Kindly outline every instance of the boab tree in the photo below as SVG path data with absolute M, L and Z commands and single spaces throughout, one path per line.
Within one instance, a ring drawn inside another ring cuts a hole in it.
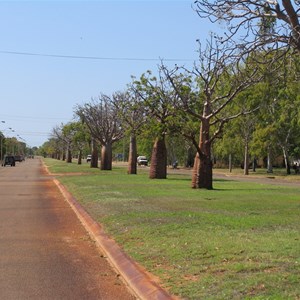
M 146 111 L 147 119 L 147 127 L 155 137 L 154 144 L 152 150 L 150 169 L 149 176 L 152 179 L 165 179 L 167 176 L 167 153 L 165 137 L 169 129 L 169 123 L 175 115 L 174 109 L 176 101 L 176 96 L 170 88 L 170 84 L 164 74 L 160 69 L 158 76 L 152 76 L 151 72 L 149 71 L 141 76 L 140 80 L 134 82 L 133 87 L 136 93 L 143 99 Z
M 128 166 L 128 174 L 137 174 L 137 137 L 141 129 L 145 122 L 145 110 L 142 98 L 133 89 L 129 87 L 126 92 L 118 92 L 113 95 L 113 103 L 119 113 L 119 117 L 122 121 L 124 128 L 130 135 L 129 153 Z
M 112 103 L 112 98 L 106 95 L 102 94 L 98 97 L 98 101 L 93 100 L 89 103 L 85 103 L 84 105 L 78 105 L 75 110 L 75 112 L 86 125 L 88 127 L 92 137 L 95 141 L 99 142 L 101 146 L 101 161 L 100 170 L 112 170 L 112 145 L 123 137 L 123 131 L 120 123 L 118 117 L 118 113 L 116 109 Z
M 267 45 L 272 48 L 286 46 L 291 47 L 300 51 L 300 0 L 284 0 L 280 1 L 274 0 L 261 0 L 257 1 L 249 0 L 235 0 L 231 1 L 223 0 L 195 0 L 195 9 L 200 17 L 208 18 L 213 22 L 219 22 L 224 21 L 228 27 L 228 31 L 225 35 L 225 39 L 234 40 L 238 34 L 240 38 L 236 39 L 240 45 L 249 49 L 256 49 L 261 46 Z
M 46 157 L 50 157 L 54 159 L 58 159 L 59 161 L 61 153 L 60 152 L 59 142 L 57 138 L 53 137 L 49 138 L 39 149 L 40 154 Z
M 85 134 L 86 136 L 86 127 L 84 132 L 84 125 L 80 122 L 69 122 L 62 127 L 62 138 L 66 146 L 67 152 L 67 162 L 71 164 L 72 160 L 73 152 L 77 150 L 79 151 L 78 156 L 78 164 L 81 164 L 82 150 L 84 146 L 86 143 Z
M 79 121 L 75 121 L 77 122 L 72 122 L 66 125 L 68 126 L 64 128 L 64 132 L 68 132 L 73 134 L 72 140 L 73 150 L 78 152 L 78 164 L 82 164 L 82 154 L 84 149 L 87 145 L 90 138 L 90 135 L 86 126 L 86 125 Z
M 232 105 L 238 94 L 253 84 L 258 81 L 258 71 L 257 67 L 246 68 L 245 63 L 241 54 L 236 53 L 234 49 L 227 48 L 225 45 L 221 46 L 217 43 L 213 47 L 211 42 L 205 49 L 199 51 L 199 66 L 197 66 L 191 71 L 176 68 L 170 71 L 165 66 L 163 69 L 167 77 L 171 83 L 179 99 L 177 105 L 179 109 L 189 114 L 200 122 L 199 140 L 193 135 L 190 136 L 197 150 L 194 165 L 192 180 L 192 188 L 213 189 L 212 176 L 211 148 L 213 141 L 221 135 L 225 124 L 232 119 L 236 118 L 241 115 L 251 113 L 251 107 L 247 110 L 243 107 L 240 111 L 232 110 Z M 182 72 L 186 72 L 187 76 L 182 76 Z M 248 57 L 248 64 L 250 59 Z
M 58 145 L 60 149 L 61 155 L 57 155 L 59 160 L 62 154 L 62 160 L 65 161 L 65 160 L 69 163 L 73 162 L 72 161 L 71 144 L 71 137 L 70 137 L 63 132 L 63 129 L 65 125 L 62 123 L 59 125 L 55 126 L 52 130 L 52 137 L 56 139 L 57 139 Z

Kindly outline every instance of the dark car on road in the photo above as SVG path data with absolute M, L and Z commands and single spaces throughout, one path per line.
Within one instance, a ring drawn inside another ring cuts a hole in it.
M 2 162 L 2 166 L 10 165 L 11 166 L 15 166 L 15 158 L 16 157 L 12 156 L 6 155 L 8 156 L 5 156 Z

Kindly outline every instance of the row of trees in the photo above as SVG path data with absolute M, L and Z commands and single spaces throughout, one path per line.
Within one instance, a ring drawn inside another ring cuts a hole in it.
M 176 66 L 172 69 L 167 68 L 162 61 L 155 76 L 149 71 L 144 74 L 138 79 L 133 78 L 125 92 L 117 92 L 110 96 L 102 94 L 99 97 L 75 108 L 77 121 L 54 129 L 54 142 L 67 152 L 67 161 L 71 160 L 71 150 L 76 147 L 81 152 L 88 139 L 92 153 L 92 166 L 97 166 L 98 156 L 98 145 L 101 145 L 101 170 L 108 170 L 112 169 L 112 146 L 126 136 L 130 137 L 130 144 L 128 174 L 136 174 L 137 139 L 153 140 L 149 178 L 167 178 L 167 154 L 166 139 L 181 138 L 193 145 L 196 153 L 193 165 L 192 187 L 212 189 L 212 148 L 215 155 L 223 158 L 225 154 L 231 156 L 236 153 L 234 145 L 244 145 L 245 155 L 244 162 L 246 174 L 250 149 L 256 156 L 267 154 L 269 161 L 269 171 L 271 171 L 271 159 L 277 152 L 278 147 L 282 150 L 287 168 L 289 164 L 289 155 L 293 152 L 296 156 L 299 127 L 299 83 L 299 47 L 299 28 L 296 23 L 297 11 L 292 11 L 287 1 L 282 1 L 283 8 L 275 1 L 241 1 L 195 1 L 196 9 L 200 16 L 207 16 L 215 21 L 223 19 L 229 23 L 228 33 L 224 36 L 211 38 L 203 50 L 199 44 L 199 61 L 192 70 Z M 247 29 L 242 43 L 234 39 L 241 26 Z M 277 18 L 282 21 L 278 28 L 276 22 Z M 284 39 L 289 29 L 290 37 Z M 240 11 L 245 12 L 242 18 Z M 239 17 L 241 21 L 237 24 Z
M 101 148 L 101 170 L 112 170 L 113 145 L 126 137 L 129 141 L 128 174 L 136 174 L 136 159 L 138 151 L 138 140 L 143 144 L 147 141 L 154 141 L 151 157 L 150 178 L 167 178 L 167 151 L 166 140 L 171 144 L 172 140 L 180 141 L 175 147 L 182 148 L 193 144 L 196 153 L 192 186 L 196 188 L 212 188 L 212 153 L 215 158 L 224 159 L 230 156 L 241 162 L 241 153 L 244 149 L 244 167 L 247 175 L 248 171 L 250 153 L 256 157 L 269 157 L 268 171 L 271 171 L 272 159 L 282 153 L 288 169 L 290 165 L 289 157 L 299 155 L 299 125 L 299 89 L 298 78 L 299 74 L 297 56 L 291 57 L 283 64 L 279 61 L 274 61 L 271 72 L 268 65 L 260 67 L 249 57 L 238 64 L 225 64 L 221 57 L 215 57 L 219 52 L 212 52 L 210 47 L 201 53 L 202 68 L 196 68 L 191 72 L 182 68 L 168 69 L 161 63 L 156 77 L 149 72 L 142 75 L 139 79 L 134 78 L 125 92 L 117 92 L 110 96 L 104 94 L 82 105 L 77 105 L 75 109 L 76 121 L 53 129 L 53 138 L 44 146 L 48 146 L 47 152 L 71 162 L 74 151 L 77 150 L 80 164 L 83 151 L 92 153 L 92 167 L 98 167 L 99 144 Z M 91 148 L 86 150 L 88 144 Z
M 5 155 L 20 155 L 24 156 L 30 153 L 30 149 L 28 149 L 25 142 L 21 141 L 20 141 L 15 137 L 5 137 L 4 133 L 0 131 L 0 160 L 2 161 Z

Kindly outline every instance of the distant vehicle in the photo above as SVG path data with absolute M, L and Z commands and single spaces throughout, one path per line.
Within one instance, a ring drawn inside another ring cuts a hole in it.
M 87 155 L 86 161 L 89 162 L 91 161 L 92 157 L 91 155 Z
M 15 160 L 16 161 L 21 162 L 25 160 L 24 157 L 25 156 L 20 155 L 16 155 L 14 156 Z
M 6 165 L 15 166 L 15 157 L 11 155 L 6 155 L 8 156 L 5 156 L 2 162 L 2 166 L 4 166 L 5 168 Z
M 147 160 L 146 156 L 138 156 L 137 158 L 137 162 L 140 167 L 142 165 L 147 166 L 148 164 L 148 158 Z

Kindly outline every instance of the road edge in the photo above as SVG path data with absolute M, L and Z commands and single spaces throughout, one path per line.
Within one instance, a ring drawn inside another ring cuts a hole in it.
M 58 179 L 53 178 L 53 181 L 56 185 L 65 199 L 73 210 L 82 224 L 101 250 L 113 268 L 117 271 L 133 293 L 138 299 L 145 300 L 179 300 L 179 298 L 170 294 L 157 283 L 155 277 L 127 255 L 115 241 L 106 234 L 100 224 L 93 219 L 84 208 L 76 199 Z M 46 165 L 43 163 L 44 168 L 48 174 L 54 176 L 49 171 Z
M 124 253 L 117 243 L 106 234 L 98 222 L 94 221 L 90 215 L 85 210 L 65 187 L 65 186 L 56 179 L 53 180 L 66 200 L 69 204 L 85 228 L 96 242 L 98 247 L 102 250 L 110 263 L 120 274 L 130 288 L 138 298 L 143 300 L 158 299 L 156 300 L 179 299 L 170 295 L 156 283 L 152 276 L 134 261 Z

